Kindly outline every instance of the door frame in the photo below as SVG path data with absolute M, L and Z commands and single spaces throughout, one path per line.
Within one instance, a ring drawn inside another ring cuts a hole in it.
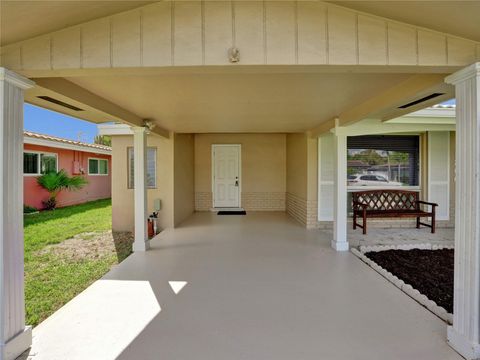
M 211 144 L 211 176 L 212 198 L 212 207 L 215 208 L 215 152 L 215 148 L 220 147 L 238 147 L 238 164 L 239 170 L 238 168 L 239 186 L 239 199 L 238 204 L 239 202 L 238 208 L 242 208 L 242 197 L 241 199 L 242 191 L 242 144 Z M 220 209 L 222 208 L 217 208 Z

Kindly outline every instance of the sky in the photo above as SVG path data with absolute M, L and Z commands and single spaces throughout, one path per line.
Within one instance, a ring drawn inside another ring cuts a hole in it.
M 448 105 L 454 105 L 456 104 L 455 99 L 451 99 L 451 100 L 446 101 L 441 104 Z
M 94 138 L 97 133 L 97 125 L 93 123 L 78 119 L 29 104 L 24 104 L 24 129 L 28 131 L 55 136 L 72 140 L 80 141 L 88 143 L 93 143 Z

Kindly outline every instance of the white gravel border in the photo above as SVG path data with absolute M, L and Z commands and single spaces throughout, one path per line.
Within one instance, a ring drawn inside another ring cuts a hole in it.
M 351 252 L 361 260 L 409 296 L 425 307 L 430 311 L 449 324 L 453 324 L 453 314 L 447 312 L 444 308 L 439 306 L 433 301 L 429 299 L 411 286 L 374 262 L 364 255 L 367 252 L 375 252 L 389 250 L 402 250 L 421 249 L 428 250 L 453 249 L 454 245 L 443 245 L 427 243 L 423 244 L 388 245 L 359 246 L 361 247 L 359 249 L 351 248 Z

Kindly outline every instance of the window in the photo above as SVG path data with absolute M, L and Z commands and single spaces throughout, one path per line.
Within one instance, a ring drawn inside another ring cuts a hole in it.
M 419 136 L 396 136 L 382 135 L 380 136 L 367 136 L 349 137 L 347 140 L 347 179 L 349 187 L 366 186 L 392 187 L 411 186 L 419 186 Z
M 39 154 L 37 153 L 24 153 L 24 174 L 38 174 L 39 172 L 39 168 L 38 164 Z
M 147 177 L 146 182 L 148 188 L 156 188 L 156 157 L 157 149 L 154 147 L 147 147 L 147 164 L 146 168 Z M 128 172 L 128 188 L 133 189 L 134 187 L 134 149 L 131 147 L 127 148 Z
M 57 154 L 48 153 L 30 152 L 25 152 L 23 161 L 24 165 L 24 174 L 33 175 L 39 175 L 51 172 L 55 172 L 58 171 L 57 166 Z
M 57 159 L 56 155 L 52 154 L 40 154 L 40 159 L 41 169 L 42 175 L 43 173 L 56 172 L 57 170 Z
M 106 159 L 89 158 L 88 163 L 88 171 L 89 175 L 108 175 L 108 160 Z

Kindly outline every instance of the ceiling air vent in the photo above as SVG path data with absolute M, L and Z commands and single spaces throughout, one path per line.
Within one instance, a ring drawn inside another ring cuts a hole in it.
M 64 102 L 53 98 L 48 96 L 36 96 L 41 99 L 55 104 L 72 110 L 77 111 L 84 111 L 84 110 L 73 105 L 68 104 Z
M 418 104 L 426 101 L 437 97 L 445 94 L 443 93 L 432 93 L 432 94 L 411 102 L 398 107 L 400 109 L 405 109 Z

